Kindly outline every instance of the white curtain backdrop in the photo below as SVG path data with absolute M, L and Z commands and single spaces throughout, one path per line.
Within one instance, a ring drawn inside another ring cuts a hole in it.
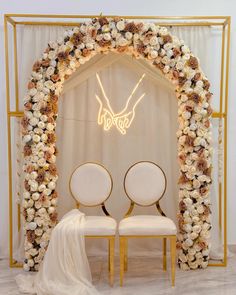
M 60 218 L 75 206 L 69 191 L 69 179 L 72 172 L 75 167 L 87 161 L 95 161 L 104 164 L 112 175 L 114 182 L 113 192 L 107 204 L 108 211 L 119 221 L 125 213 L 129 206 L 129 202 L 123 190 L 123 177 L 129 166 L 135 162 L 142 160 L 149 160 L 158 163 L 165 171 L 168 183 L 166 193 L 161 203 L 163 209 L 169 217 L 176 221 L 176 217 L 178 198 L 178 189 L 177 185 L 178 173 L 176 143 L 177 117 L 177 102 L 172 86 L 154 69 L 141 60 L 136 60 L 124 55 L 109 54 L 97 56 L 83 66 L 65 83 L 63 92 L 59 104 L 59 115 L 57 123 L 57 144 L 59 151 L 57 162 L 59 170 L 59 179 L 57 185 L 57 190 L 59 194 L 59 212 Z M 97 118 L 99 106 L 95 98 L 95 93 L 100 94 L 99 88 L 95 73 L 98 72 L 113 108 L 117 112 L 123 108 L 128 96 L 143 73 L 146 73 L 146 77 L 138 88 L 137 99 L 143 92 L 147 93 L 136 108 L 136 116 L 126 135 L 121 135 L 114 127 L 106 133 L 97 123 Z M 22 26 L 19 31 L 19 70 L 21 109 L 23 108 L 22 99 L 26 91 L 27 80 L 30 74 L 33 62 L 41 55 L 48 42 L 63 34 L 65 27 L 35 26 Z M 179 27 L 170 29 L 172 33 L 183 39 L 200 59 L 202 68 L 211 80 L 216 64 L 214 64 L 209 53 L 210 46 L 215 34 L 210 27 Z M 212 188 L 212 196 L 213 224 L 212 239 L 214 248 L 219 247 L 221 243 L 218 230 L 217 179 L 217 160 L 214 156 L 214 182 Z M 149 255 L 156 253 L 159 248 L 157 241 L 136 241 L 130 244 L 130 255 L 145 254 Z M 89 240 L 87 247 L 88 254 L 93 255 L 104 254 L 108 246 L 101 241 L 95 241 Z M 14 218 L 15 256 L 19 258 L 22 254 L 22 235 L 17 234 L 16 218 Z M 137 208 L 134 213 L 141 213 L 156 214 L 156 208 Z M 99 208 L 81 208 L 87 214 L 103 214 Z M 217 149 L 217 130 L 215 125 L 213 146 Z M 15 136 L 17 142 L 20 135 L 16 127 Z M 214 106 L 218 105 L 218 97 L 214 97 Z M 16 205 L 13 213 L 16 217 Z M 17 201 L 17 190 L 14 195 Z M 12 153 L 16 153 L 16 145 Z M 18 175 L 15 173 L 15 182 Z M 7 244 L 6 240 L 0 242 Z

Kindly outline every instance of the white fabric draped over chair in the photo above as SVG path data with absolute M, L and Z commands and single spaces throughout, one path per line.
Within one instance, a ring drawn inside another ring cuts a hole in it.
M 136 60 L 127 56 L 111 54 L 97 56 L 83 66 L 65 83 L 63 95 L 60 100 L 57 128 L 57 145 L 59 149 L 59 155 L 57 159 L 57 163 L 59 170 L 59 178 L 57 189 L 60 197 L 59 204 L 59 213 L 61 217 L 76 205 L 70 195 L 68 183 L 71 174 L 75 167 L 87 161 L 96 161 L 105 165 L 110 171 L 115 181 L 112 195 L 107 204 L 109 210 L 115 219 L 120 220 L 128 207 L 129 203 L 125 196 L 122 185 L 124 174 L 128 167 L 135 162 L 142 160 L 150 160 L 159 164 L 164 170 L 167 176 L 168 186 L 166 194 L 169 197 L 162 201 L 162 207 L 168 216 L 176 221 L 178 193 L 177 189 L 178 169 L 176 158 L 177 101 L 171 85 L 156 71 L 140 60 Z M 143 73 L 147 75 L 138 90 L 138 94 L 147 93 L 136 109 L 136 116 L 130 128 L 124 137 L 114 128 L 108 132 L 104 132 L 101 126 L 97 125 L 97 117 L 99 105 L 95 98 L 95 93 L 98 89 L 95 72 L 99 73 L 114 110 L 119 111 L 125 103 L 128 95 Z M 47 27 L 21 26 L 19 33 L 19 80 L 21 101 L 20 106 L 22 110 L 22 99 L 26 89 L 27 82 L 33 62 L 41 55 L 48 42 L 63 34 L 65 27 Z M 172 28 L 172 32 L 183 38 L 201 60 L 201 64 L 204 68 L 204 72 L 209 73 L 210 80 L 214 82 L 214 74 L 212 70 L 208 47 L 211 43 L 215 34 L 210 27 L 182 28 Z M 213 230 L 212 235 L 215 245 L 220 246 L 217 215 L 217 181 L 212 188 L 213 218 Z M 150 253 L 157 250 L 156 242 L 150 241 L 145 241 L 145 246 L 142 241 L 130 245 L 132 254 L 144 253 Z M 106 245 L 102 243 L 88 243 L 88 253 L 104 254 Z M 15 248 L 18 252 L 18 257 L 22 255 L 22 248 L 15 242 Z M 18 239 L 16 218 L 14 223 L 16 242 Z M 91 208 L 88 213 L 97 214 L 99 209 Z M 19 133 L 17 127 L 15 137 L 19 142 Z M 155 209 L 150 208 L 146 210 L 152 214 Z M 143 209 L 138 209 L 135 213 L 141 213 Z M 217 141 L 217 134 L 215 133 L 215 144 Z M 16 205 L 14 211 L 16 216 Z M 217 101 L 217 96 L 213 99 Z M 17 178 L 15 174 L 15 182 Z

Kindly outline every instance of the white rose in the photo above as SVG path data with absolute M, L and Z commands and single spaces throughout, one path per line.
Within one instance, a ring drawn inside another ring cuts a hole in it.
M 150 53 L 150 57 L 153 59 L 154 59 L 158 56 L 158 52 L 156 50 L 152 50 Z
M 40 141 L 40 136 L 36 134 L 34 135 L 33 136 L 33 141 L 37 143 Z
M 160 35 L 167 35 L 168 33 L 168 32 L 167 28 L 163 27 L 159 27 L 159 31 Z
M 191 115 L 191 113 L 187 111 L 184 111 L 182 114 L 183 119 L 187 120 L 190 119 Z
M 29 208 L 33 207 L 34 203 L 34 202 L 31 198 L 27 203 L 27 207 Z
M 54 90 L 53 89 L 55 88 L 54 84 L 51 80 L 47 80 L 49 81 L 44 82 L 44 86 L 48 89 Z M 48 92 L 48 90 L 45 91 Z
M 56 186 L 55 182 L 51 181 L 50 183 L 49 181 L 48 187 L 49 189 L 54 190 Z
M 201 229 L 201 226 L 199 225 L 194 225 L 192 229 L 193 229 L 193 232 L 198 233 L 200 233 Z
M 25 135 L 23 138 L 23 142 L 26 143 L 30 141 L 31 140 L 31 136 L 28 134 L 29 135 Z
M 49 77 L 53 74 L 54 74 L 54 69 L 55 71 L 54 67 L 50 66 L 49 66 L 46 71 L 46 76 Z
M 35 217 L 35 222 L 36 222 L 38 226 L 42 226 L 44 222 L 42 218 L 37 217 L 36 219 Z
M 33 244 L 27 241 L 25 241 L 24 245 L 25 247 L 26 252 L 27 251 L 33 247 Z
M 34 265 L 34 260 L 33 259 L 29 259 L 27 263 L 29 267 L 33 267 Z
M 158 38 L 156 36 L 152 36 L 154 37 L 151 37 L 149 42 L 151 46 L 154 46 L 158 44 Z
M 179 259 L 183 262 L 187 262 L 187 258 L 185 254 L 181 253 L 179 255 Z
M 162 48 L 159 53 L 160 56 L 163 57 L 166 55 L 166 51 Z
M 33 88 L 28 91 L 30 92 L 28 92 L 30 96 L 35 96 L 37 92 L 37 89 L 35 88 Z
M 195 240 L 198 236 L 199 235 L 195 232 L 192 232 L 190 235 L 191 240 Z
M 183 53 L 190 53 L 190 51 L 189 47 L 188 47 L 185 45 L 181 47 L 181 49 Z
M 51 201 L 51 204 L 54 206 L 56 206 L 58 201 L 57 198 L 53 198 Z
M 173 56 L 173 52 L 170 48 L 170 50 L 167 50 L 167 57 L 170 58 Z M 166 45 L 168 45 L 167 43 Z M 165 47 L 165 49 L 166 49 L 166 48 Z M 173 63 L 173 65 L 174 65 L 174 64 Z
M 183 269 L 185 271 L 190 269 L 188 265 L 189 264 L 184 263 L 180 263 L 180 267 L 182 271 Z
M 44 158 L 40 158 L 37 163 L 40 167 L 44 167 L 46 164 L 46 160 Z
M 52 192 L 51 189 L 45 189 L 43 192 L 44 195 L 49 196 L 51 193 Z
M 38 210 L 38 214 L 42 216 L 43 215 L 46 213 L 46 209 L 45 208 L 41 208 Z
M 38 157 L 41 158 L 45 157 L 44 156 L 44 152 L 43 151 L 39 151 L 38 153 Z
M 172 43 L 166 43 L 163 47 L 167 52 L 171 50 L 173 47 Z M 171 54 L 171 56 L 172 56 L 172 55 Z
M 198 223 L 200 219 L 199 218 L 198 216 L 194 216 L 193 215 L 192 220 L 194 223 Z
M 46 142 L 48 138 L 47 133 L 46 135 L 45 133 L 41 135 L 41 138 L 43 142 Z
M 44 122 L 46 122 L 48 118 L 46 115 L 41 115 L 40 119 Z
M 201 264 L 202 269 L 203 268 L 207 268 L 208 264 L 208 261 L 203 261 Z
M 184 203 L 188 206 L 193 204 L 193 202 L 190 198 L 186 198 L 185 200 L 184 198 Z
M 169 71 L 170 69 L 170 67 L 166 65 L 163 70 L 163 71 L 166 75 Z
M 41 113 L 38 111 L 34 111 L 33 114 L 34 117 L 38 119 L 39 117 L 40 119 Z
M 176 66 L 177 70 L 182 70 L 184 68 L 185 64 L 183 62 L 179 61 L 176 63 Z
M 56 156 L 54 155 L 52 155 L 49 161 L 51 163 L 55 163 L 56 161 Z
M 34 218 L 35 210 L 34 208 L 29 208 L 25 211 L 27 211 L 27 215 L 33 216 Z
M 35 234 L 38 236 L 42 236 L 43 232 L 43 230 L 39 228 L 38 227 L 35 231 Z
M 190 265 L 191 269 L 197 269 L 199 265 L 198 265 L 197 261 L 193 261 L 195 262 L 189 262 L 189 267 Z
M 187 257 L 188 261 L 193 261 L 195 259 L 194 255 L 192 255 L 188 254 Z
M 164 56 L 161 61 L 162 61 L 163 64 L 168 65 L 170 63 L 170 59 L 166 56 Z
M 205 249 L 207 250 L 203 250 L 202 253 L 203 256 L 208 256 L 210 253 L 209 249 Z
M 55 207 L 49 207 L 48 209 L 48 213 L 51 214 L 55 212 Z
M 24 271 L 30 271 L 30 268 L 28 264 L 26 263 L 24 263 L 23 266 Z
M 40 245 L 41 248 L 46 248 L 48 245 L 48 243 L 46 242 L 41 242 Z
M 39 193 L 40 192 L 43 192 L 46 188 L 47 187 L 43 184 L 41 184 L 38 188 Z
M 196 189 L 200 187 L 201 185 L 201 183 L 196 179 L 194 180 L 193 181 L 193 187 Z
M 36 171 L 34 171 L 30 173 L 30 179 L 35 180 L 36 179 L 38 175 Z
M 187 239 L 183 242 L 187 245 L 186 246 L 190 247 L 194 244 L 193 243 L 192 239 L 189 238 Z
M 196 254 L 196 250 L 192 248 L 191 247 L 188 251 L 189 255 L 194 256 Z
M 121 37 L 123 38 L 119 38 L 117 42 L 119 46 L 125 46 L 129 43 L 128 42 L 125 38 Z
M 38 209 L 42 207 L 42 203 L 38 201 L 36 201 L 34 206 L 35 206 L 36 209 Z
M 107 33 L 103 34 L 103 36 L 104 40 L 108 40 L 107 41 L 111 40 L 111 36 L 110 33 Z
M 119 31 L 123 31 L 125 27 L 125 24 L 123 20 L 119 21 L 116 25 L 116 26 Z
M 54 129 L 54 125 L 52 123 L 48 123 L 46 127 L 47 130 L 49 131 L 53 131 Z
M 189 224 L 185 224 L 184 227 L 186 232 L 191 232 L 192 230 L 192 226 Z
M 44 129 L 45 127 L 45 123 L 43 121 L 39 121 L 38 123 L 38 127 L 41 129 Z
M 38 187 L 38 183 L 36 181 L 32 181 L 30 184 L 30 187 L 31 191 L 35 191 L 33 192 L 37 191 Z
M 133 36 L 134 35 L 130 32 L 126 32 L 125 34 L 125 38 L 128 40 L 131 40 Z
M 38 225 L 34 222 L 30 222 L 27 226 L 28 230 L 35 230 L 37 226 Z
M 23 194 L 24 199 L 30 199 L 30 193 L 27 191 L 26 190 Z
M 32 198 L 35 202 L 36 201 L 39 199 L 40 195 L 40 194 L 36 192 L 32 194 Z
M 32 256 L 36 256 L 38 254 L 38 250 L 34 248 L 32 248 L 29 250 L 29 254 Z

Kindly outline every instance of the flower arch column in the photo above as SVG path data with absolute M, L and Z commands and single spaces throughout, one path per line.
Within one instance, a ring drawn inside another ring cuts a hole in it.
M 24 99 L 24 117 L 22 121 L 22 133 L 24 144 L 24 165 L 23 169 L 25 173 L 23 211 L 25 222 L 25 257 L 24 270 L 37 270 L 47 248 L 51 232 L 57 221 L 57 213 L 56 209 L 58 198 L 56 190 L 57 173 L 56 160 L 57 149 L 55 145 L 56 141 L 55 129 L 58 110 L 58 100 L 64 82 L 76 69 L 98 53 L 116 52 L 122 54 L 129 54 L 136 58 L 142 58 L 161 71 L 166 78 L 173 83 L 178 101 L 178 121 L 179 125 L 177 133 L 178 145 L 178 158 L 180 170 L 179 187 L 179 211 L 178 215 L 179 227 L 179 234 L 177 246 L 179 250 L 179 265 L 183 269 L 207 268 L 209 257 L 209 240 L 211 224 L 210 219 L 210 203 L 209 192 L 211 180 L 211 146 L 210 123 L 209 119 L 212 112 L 210 105 L 211 94 L 209 90 L 210 84 L 201 69 L 198 60 L 184 43 L 176 37 L 171 35 L 166 28 L 157 26 L 153 23 L 127 21 L 118 17 L 110 19 L 101 16 L 65 32 L 64 36 L 55 42 L 51 41 L 40 59 L 34 63 L 30 80 L 28 84 L 28 92 Z

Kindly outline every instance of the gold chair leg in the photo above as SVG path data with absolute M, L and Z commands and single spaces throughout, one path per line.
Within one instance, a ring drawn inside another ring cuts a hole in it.
M 176 257 L 176 236 L 174 236 L 170 238 L 170 242 L 171 246 L 170 244 L 171 252 L 171 269 L 172 285 L 174 288 L 175 284 L 175 273 Z
M 113 286 L 114 282 L 114 260 L 115 244 L 115 237 L 110 237 L 109 240 L 109 269 L 110 273 L 109 271 L 110 281 L 110 286 Z
M 124 243 L 124 271 L 126 272 L 128 268 L 128 240 L 129 239 L 125 238 Z
M 167 269 L 167 258 L 166 254 L 167 248 L 166 250 L 167 244 L 167 239 L 165 238 L 163 238 L 163 270 L 166 271 Z
M 119 239 L 120 243 L 120 286 L 123 286 L 124 268 L 124 259 L 125 253 L 124 249 L 125 239 L 124 237 L 120 237 Z
M 110 249 L 111 245 L 110 238 L 108 238 L 108 272 L 110 272 Z

